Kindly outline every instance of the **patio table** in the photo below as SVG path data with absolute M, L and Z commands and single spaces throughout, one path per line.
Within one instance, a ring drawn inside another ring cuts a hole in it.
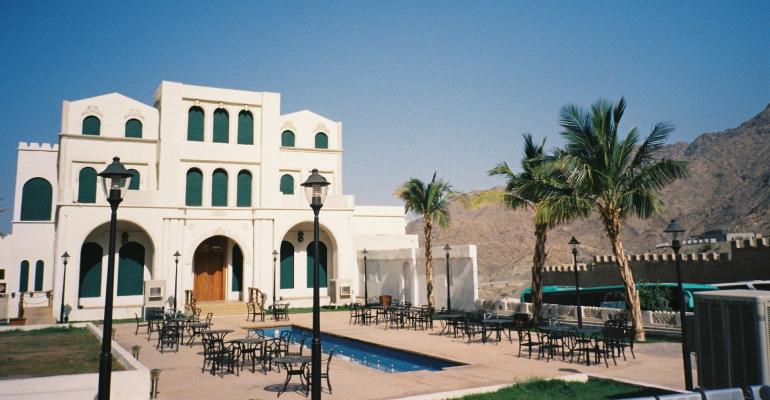
M 541 326 L 540 330 L 545 332 L 564 336 L 569 334 L 573 330 L 576 332 L 580 339 L 584 339 L 603 333 L 603 328 L 599 327 L 586 327 L 580 328 L 572 325 L 562 324 L 556 324 L 552 325 Z M 586 356 L 586 365 L 590 367 L 590 357 Z
M 509 331 L 507 335 L 510 341 L 513 342 L 510 333 L 510 327 L 512 327 L 514 323 L 514 318 L 491 318 L 489 319 L 482 319 L 482 342 L 485 343 L 493 331 L 496 333 L 496 341 L 501 341 L 501 335 L 500 333 L 504 331 L 505 326 L 509 326 Z M 488 329 L 489 331 L 489 336 L 488 333 Z
M 433 319 L 436 320 L 443 321 L 443 325 L 442 329 L 439 333 L 440 336 L 445 332 L 449 333 L 448 327 L 454 326 L 456 330 L 456 322 L 461 320 L 465 318 L 465 314 L 447 313 L 444 314 L 438 314 L 434 315 Z M 454 333 L 456 337 L 456 331 Z
M 186 324 L 186 328 L 190 331 L 188 340 L 187 345 L 191 347 L 193 342 L 196 336 L 200 336 L 207 331 L 210 327 L 212 323 L 206 322 L 191 322 Z
M 292 376 L 299 376 L 302 384 L 305 388 L 306 395 L 308 391 L 308 385 L 305 379 L 305 367 L 310 364 L 312 360 L 312 356 L 284 356 L 275 358 L 272 361 L 278 364 L 283 364 L 286 371 L 286 378 L 283 389 L 279 391 L 278 396 L 286 391 L 287 388 Z
M 227 329 L 221 329 L 217 330 L 212 330 L 206 331 L 203 333 L 207 334 L 212 337 L 212 339 L 223 341 L 224 341 L 224 337 L 228 334 L 233 332 L 233 330 Z

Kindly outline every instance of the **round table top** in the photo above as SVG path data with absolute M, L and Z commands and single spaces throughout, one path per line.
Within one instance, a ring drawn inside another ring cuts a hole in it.
M 279 363 L 291 364 L 300 363 L 308 363 L 312 362 L 312 356 L 284 356 L 282 357 L 273 358 L 272 361 Z
M 259 344 L 273 339 L 262 338 L 258 337 L 252 337 L 248 338 L 240 338 L 229 340 L 229 342 L 238 342 L 248 344 Z
M 228 333 L 232 333 L 233 331 L 234 330 L 226 329 L 220 329 L 216 330 L 210 330 L 205 333 L 215 334 Z

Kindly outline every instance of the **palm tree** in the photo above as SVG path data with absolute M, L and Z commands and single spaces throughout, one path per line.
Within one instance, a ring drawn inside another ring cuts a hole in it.
M 563 175 L 564 181 L 575 193 L 571 208 L 556 204 L 549 204 L 550 209 L 559 217 L 567 217 L 571 214 L 594 212 L 599 215 L 611 244 L 625 288 L 628 308 L 631 314 L 637 340 L 645 340 L 639 298 L 632 273 L 620 238 L 623 221 L 630 216 L 648 218 L 663 208 L 658 192 L 672 182 L 688 175 L 687 162 L 654 157 L 675 127 L 668 123 L 656 123 L 647 138 L 640 142 L 640 134 L 636 128 L 632 128 L 624 139 L 618 138 L 618 127 L 626 107 L 626 101 L 622 98 L 613 105 L 604 100 L 593 103 L 590 113 L 572 105 L 562 107 L 560 118 L 560 124 L 564 130 L 561 134 L 566 143 L 564 148 L 556 151 L 558 160 L 552 164 Z
M 433 225 L 437 224 L 444 229 L 449 225 L 449 204 L 458 195 L 449 183 L 442 179 L 437 179 L 435 171 L 432 180 L 427 184 L 416 178 L 411 178 L 396 189 L 395 195 L 405 202 L 405 211 L 414 213 L 423 217 L 424 223 L 425 249 L 425 267 L 427 290 L 427 299 L 429 308 L 434 306 L 434 292 L 431 244 Z
M 542 303 L 542 287 L 543 269 L 548 253 L 545 248 L 548 229 L 563 221 L 552 218 L 553 214 L 543 208 L 544 202 L 547 198 L 553 197 L 552 202 L 568 193 L 557 186 L 558 181 L 546 175 L 542 166 L 550 159 L 544 154 L 545 139 L 539 143 L 534 142 L 532 135 L 524 133 L 524 156 L 521 161 L 521 173 L 515 173 L 506 162 L 501 162 L 487 173 L 491 176 L 500 176 L 506 179 L 506 185 L 504 191 L 487 191 L 481 192 L 474 196 L 470 203 L 472 207 L 493 203 L 501 204 L 512 209 L 526 208 L 534 211 L 533 220 L 536 241 L 532 263 L 531 282 L 533 317 L 536 323 L 540 323 Z

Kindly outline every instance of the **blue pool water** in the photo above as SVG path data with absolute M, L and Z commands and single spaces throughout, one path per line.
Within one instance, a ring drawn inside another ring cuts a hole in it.
M 436 371 L 463 364 L 390 348 L 370 343 L 328 334 L 321 332 L 322 353 L 328 353 L 333 348 L 335 352 L 334 358 L 339 357 L 348 361 L 385 372 L 392 373 L 427 370 Z M 305 342 L 307 352 L 311 344 L 312 331 L 307 329 L 295 326 L 281 326 L 273 328 L 264 329 L 265 334 L 274 336 L 286 331 L 291 332 L 294 343 L 299 343 L 304 335 L 307 338 Z

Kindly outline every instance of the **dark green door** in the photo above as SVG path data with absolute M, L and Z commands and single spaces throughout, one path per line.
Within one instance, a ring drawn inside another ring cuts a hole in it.
M 290 289 L 294 288 L 294 248 L 292 244 L 286 241 L 281 242 L 280 257 L 280 289 Z
M 323 288 L 327 287 L 327 246 L 322 242 L 320 242 L 319 251 L 319 287 Z M 307 248 L 307 288 L 313 288 L 313 264 L 314 248 L 312 242 Z
M 119 252 L 117 295 L 123 296 L 143 295 L 143 290 L 144 266 L 145 250 L 141 244 L 134 242 L 129 242 L 121 247 Z
M 101 271 L 103 252 L 102 247 L 95 243 L 89 242 L 85 242 L 81 248 L 80 272 L 79 287 L 79 297 L 83 298 L 100 297 Z

